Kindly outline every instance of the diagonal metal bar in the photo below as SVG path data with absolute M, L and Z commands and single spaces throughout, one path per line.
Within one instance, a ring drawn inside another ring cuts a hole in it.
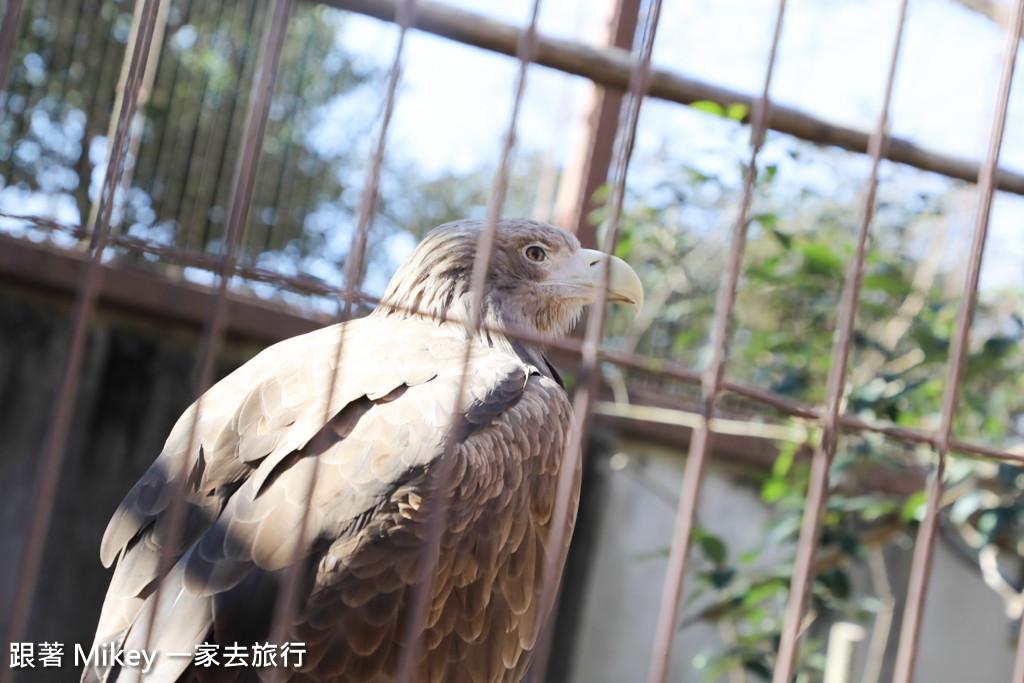
M 234 172 L 227 227 L 218 267 L 218 285 L 211 299 L 195 371 L 195 392 L 198 396 L 190 432 L 188 452 L 193 453 L 199 448 L 196 431 L 202 408 L 203 394 L 212 382 L 215 358 L 224 334 L 228 287 L 237 262 L 237 249 L 247 221 L 274 84 L 292 5 L 292 0 L 273 0 L 266 16 L 248 108 L 242 130 L 242 141 Z M 186 457 L 182 462 L 183 471 L 172 473 L 174 490 L 167 513 L 170 519 L 166 548 L 176 548 L 184 532 L 187 474 L 192 462 Z M 177 559 L 172 552 L 161 555 L 158 576 L 165 576 Z M 152 636 L 158 611 L 153 609 L 147 626 L 145 642 L 147 647 Z M 165 582 L 159 581 L 151 598 L 157 605 Z
M 658 620 L 653 646 L 648 680 L 652 683 L 660 683 L 666 680 L 688 552 L 693 530 L 705 464 L 711 441 L 710 421 L 721 389 L 733 312 L 749 224 L 749 219 L 757 173 L 757 160 L 767 129 L 770 104 L 769 95 L 786 5 L 785 0 L 779 0 L 763 90 L 754 107 L 750 159 L 745 179 L 740 213 L 733 230 L 728 265 L 719 288 L 715 307 L 712 337 L 713 357 L 701 380 L 701 424 L 693 434 L 686 463 Z
M 363 188 L 357 225 L 352 237 L 346 264 L 346 283 L 343 292 L 339 319 L 343 322 L 350 319 L 353 306 L 363 298 L 359 288 L 365 262 L 369 231 L 372 227 L 379 186 L 379 179 L 385 156 L 387 137 L 395 105 L 398 84 L 401 76 L 407 33 L 415 12 L 415 0 L 404 0 L 403 4 L 397 7 L 395 19 L 401 29 L 393 57 L 385 98 L 384 111 L 376 144 L 372 151 Z M 297 601 L 302 574 L 299 554 L 303 551 L 301 544 L 295 544 L 293 559 L 275 608 L 271 642 L 277 643 L 284 642 L 293 613 L 298 608 Z M 332 417 L 329 412 L 342 363 L 345 346 L 344 327 L 334 353 L 334 370 L 326 379 L 329 383 L 321 417 L 326 424 Z M 296 535 L 300 539 L 305 537 L 320 467 L 320 461 L 315 458 L 308 479 L 305 483 L 304 510 Z
M 408 31 L 414 19 L 416 4 L 415 0 L 403 0 L 402 4 L 397 6 L 395 20 L 400 28 L 399 37 L 389 75 L 389 79 L 380 131 L 375 148 L 372 153 L 367 178 L 364 184 L 360 202 L 358 220 L 349 253 L 346 276 L 346 290 L 341 320 L 349 320 L 352 305 L 361 283 L 365 265 L 368 234 L 372 228 L 379 191 L 380 176 L 385 154 L 388 133 L 395 106 L 397 86 L 401 76 L 402 59 Z
M 896 72 L 906 21 L 907 0 L 900 0 L 896 32 L 890 59 L 882 107 L 870 144 L 872 161 L 861 212 L 854 259 L 848 266 L 840 302 L 839 323 L 832 351 L 832 362 L 826 388 L 826 406 L 821 418 L 822 437 L 812 456 L 812 467 L 782 633 L 773 678 L 773 683 L 787 683 L 791 678 L 798 647 L 820 529 L 822 513 L 829 487 L 829 470 L 837 448 L 839 420 L 846 384 L 848 362 L 866 260 L 871 223 L 874 216 L 879 167 L 884 154 L 890 123 L 889 115 Z
M 603 87 L 592 81 L 589 87 L 587 113 L 581 136 L 557 183 L 558 189 L 554 212 L 557 223 L 575 232 L 584 248 L 594 248 L 598 245 L 597 227 L 591 219 L 591 212 L 602 204 L 594 198 L 597 190 L 609 180 L 625 92 L 616 89 Z M 636 32 L 641 4 L 640 0 L 610 0 L 607 20 L 602 43 L 626 50 L 631 50 Z
M 89 258 L 83 265 L 77 290 L 70 342 L 41 459 L 41 466 L 15 593 L 8 630 L 8 642 L 19 642 L 28 618 L 49 525 L 56 499 L 55 494 L 64 458 L 69 427 L 82 368 L 90 321 L 96 304 L 102 270 L 100 266 L 107 240 L 118 181 L 124 169 L 128 139 L 147 60 L 149 56 L 159 0 L 145 0 L 145 4 L 132 53 L 124 98 L 118 116 L 118 124 L 100 195 L 100 209 L 89 249 Z M 13 669 L 5 668 L 0 675 L 0 681 L 8 681 L 12 675 Z
M 518 41 L 516 55 L 520 62 L 509 124 L 488 201 L 484 229 L 478 242 L 470 275 L 470 319 L 465 321 L 467 336 L 460 379 L 456 392 L 449 432 L 453 435 L 459 422 L 459 407 L 464 399 L 475 338 L 482 327 L 483 319 L 484 290 L 496 239 L 497 226 L 504 204 L 528 70 L 534 55 L 540 6 L 540 0 L 533 0 L 529 25 Z M 449 499 L 441 494 L 435 498 L 427 520 L 427 529 L 423 541 L 423 551 L 417 567 L 416 581 L 406 617 L 404 648 L 399 661 L 396 679 L 399 683 L 408 683 L 414 680 L 433 580 L 440 558 L 441 543 L 449 512 Z M 445 447 L 432 474 L 430 491 L 444 492 L 449 489 L 458 438 L 445 438 Z
M 8 0 L 0 29 L 0 113 L 2 113 L 6 105 L 7 95 L 6 89 L 11 65 L 11 59 L 18 32 L 23 5 L 23 0 Z
M 936 469 L 929 483 L 925 515 L 917 534 L 894 674 L 894 683 L 911 683 L 929 581 L 937 526 L 939 505 L 945 486 L 943 481 L 948 454 L 953 443 L 952 424 L 956 413 L 960 384 L 963 377 L 977 297 L 978 284 L 996 184 L 999 156 L 1006 123 L 1009 100 L 1018 50 L 1020 29 L 1024 13 L 1024 0 L 1017 0 L 1007 28 L 1000 82 L 985 160 L 978 177 L 979 197 L 966 274 L 951 345 L 941 407 L 941 421 L 936 443 L 937 459 Z M 1017 670 L 1023 667 L 1018 657 Z
M 204 336 L 197 372 L 197 393 L 204 392 L 211 383 L 216 352 L 223 334 L 225 297 L 237 260 L 237 251 L 249 214 L 258 165 L 279 62 L 293 2 L 289 0 L 275 0 L 268 11 L 248 108 L 242 129 L 243 141 L 234 171 L 226 234 L 221 252 L 218 285 Z
M 418 29 L 463 43 L 507 55 L 513 55 L 520 28 L 445 3 L 420 0 L 415 25 Z M 608 87 L 627 90 L 633 64 L 625 50 L 611 48 L 600 48 L 546 36 L 539 36 L 536 64 L 583 77 Z M 790 107 L 774 104 L 769 113 L 768 128 L 812 142 L 836 146 L 849 151 L 867 153 L 871 135 L 861 130 L 840 126 Z M 659 68 L 652 68 L 648 96 L 685 105 L 710 100 L 725 106 L 736 103 L 754 108 L 757 98 L 750 94 L 720 87 Z M 977 162 L 921 148 L 906 139 L 890 137 L 885 154 L 889 160 L 971 182 L 977 179 L 979 170 Z M 397 0 L 324 0 L 330 6 L 383 19 L 392 17 Z M 998 189 L 1024 195 L 1024 174 L 1001 169 L 997 176 Z
M 548 546 L 551 550 L 546 559 L 542 575 L 541 609 L 548 610 L 553 607 L 561 577 L 559 552 L 567 542 L 567 529 L 575 478 L 581 467 L 583 439 L 601 383 L 600 357 L 598 352 L 605 319 L 608 276 L 611 263 L 608 259 L 598 281 L 599 300 L 589 310 L 581 351 L 581 371 L 572 402 L 572 423 L 559 470 Z M 615 254 L 625 196 L 627 178 L 636 138 L 642 104 L 649 89 L 654 45 L 662 9 L 662 0 L 652 0 L 647 12 L 637 58 L 631 68 L 628 86 L 628 104 L 614 160 L 610 196 L 608 202 L 608 219 L 602 246 L 604 253 Z M 546 667 L 551 640 L 552 619 L 548 619 L 542 627 L 534 659 L 542 667 Z

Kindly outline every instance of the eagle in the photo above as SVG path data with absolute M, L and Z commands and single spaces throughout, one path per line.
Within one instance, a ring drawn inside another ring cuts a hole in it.
M 481 297 L 470 291 L 474 259 L 487 229 L 483 220 L 461 220 L 431 230 L 393 277 L 371 314 L 274 344 L 214 385 L 180 416 L 155 462 L 127 494 L 105 529 L 99 555 L 107 568 L 116 562 L 82 680 L 246 680 L 273 675 L 278 680 L 384 682 L 396 680 L 403 654 L 410 658 L 415 682 L 466 681 L 485 683 L 521 680 L 551 605 L 542 605 L 542 575 L 549 561 L 562 571 L 577 507 L 580 473 L 578 453 L 566 453 L 573 410 L 564 384 L 535 340 L 566 335 L 587 305 L 603 300 L 641 308 L 644 293 L 638 275 L 620 258 L 583 248 L 573 233 L 533 220 L 499 220 L 493 228 L 493 248 Z M 273 633 L 283 633 L 294 655 L 273 670 L 225 666 L 226 648 L 258 648 Z M 443 502 L 435 574 L 425 587 L 416 585 L 433 510 Z M 566 466 L 574 488 L 563 532 L 553 530 L 556 481 Z M 417 587 L 429 591 L 414 655 L 406 627 Z M 274 631 L 275 609 L 290 571 L 298 572 L 288 622 Z M 200 647 L 221 648 L 210 668 L 199 667 Z M 481 325 L 470 326 L 476 305 Z M 445 477 L 435 476 L 446 457 Z

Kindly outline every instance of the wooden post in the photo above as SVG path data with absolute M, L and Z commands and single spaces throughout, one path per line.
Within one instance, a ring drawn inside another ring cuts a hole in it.
M 575 153 L 564 170 L 556 201 L 555 224 L 574 230 L 585 248 L 597 248 L 596 226 L 588 221 L 589 214 L 602 204 L 593 201 L 594 194 L 599 187 L 607 182 L 615 143 L 621 106 L 625 91 L 600 86 L 591 82 L 587 109 L 587 119 Z M 631 50 L 638 21 L 640 0 L 611 0 L 603 43 L 608 46 Z

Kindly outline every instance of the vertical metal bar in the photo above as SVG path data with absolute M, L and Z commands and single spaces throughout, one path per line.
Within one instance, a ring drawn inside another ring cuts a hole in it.
M 391 67 L 381 127 L 376 146 L 372 154 L 367 178 L 362 189 L 357 227 L 353 237 L 346 266 L 346 287 L 342 317 L 343 321 L 349 319 L 352 305 L 361 282 L 364 268 L 368 234 L 372 228 L 379 191 L 379 179 L 386 147 L 387 136 L 395 105 L 397 85 L 401 74 L 401 62 L 404 51 L 406 36 L 413 20 L 415 9 L 415 0 L 404 0 L 396 9 L 396 21 L 400 29 L 399 37 Z
M 407 34 L 415 13 L 415 0 L 403 0 L 402 4 L 396 7 L 395 20 L 400 30 L 390 70 L 381 125 L 376 144 L 372 152 L 362 192 L 357 227 L 353 233 L 346 265 L 346 283 L 339 318 L 343 322 L 350 318 L 352 307 L 357 299 L 364 266 L 369 231 L 372 227 L 381 171 L 386 149 L 387 135 L 393 113 Z M 303 551 L 301 544 L 296 544 L 294 558 L 275 606 L 273 628 L 270 642 L 277 643 L 283 642 L 296 605 L 301 574 L 299 553 Z M 329 383 L 322 418 L 325 423 L 332 417 L 329 412 L 338 375 L 341 371 L 345 339 L 344 330 L 335 349 L 334 370 L 327 379 Z M 305 490 L 305 507 L 296 535 L 300 539 L 305 537 L 311 506 L 319 471 L 319 459 L 313 464 Z M 282 670 L 277 677 L 285 675 Z
M 6 88 L 11 64 L 10 63 L 19 26 L 23 5 L 23 0 L 9 0 L 0 27 L 0 114 L 4 110 L 7 97 Z
M 197 393 L 201 393 L 211 384 L 216 349 L 222 337 L 225 321 L 226 291 L 235 270 L 238 245 L 249 215 L 259 156 L 261 152 L 273 89 L 292 5 L 292 0 L 274 0 L 268 13 L 260 48 L 260 55 L 242 131 L 243 142 L 234 171 L 225 242 L 222 246 L 218 288 L 214 297 L 204 335 L 197 375 Z
M 565 169 L 558 193 L 555 214 L 557 223 L 574 231 L 584 247 L 593 248 L 597 245 L 597 227 L 590 222 L 589 215 L 594 206 L 594 192 L 608 180 L 615 149 L 616 134 L 625 93 L 590 82 L 587 120 L 572 161 Z M 631 51 L 639 18 L 640 0 L 612 0 L 605 32 L 605 44 Z
M 293 0 L 274 0 L 267 15 L 248 107 L 242 131 L 243 138 L 234 173 L 227 229 L 220 257 L 218 286 L 211 301 L 196 366 L 195 391 L 198 397 L 189 440 L 189 452 L 193 452 L 200 446 L 196 442 L 196 428 L 202 408 L 203 392 L 211 383 L 216 353 L 224 333 L 228 285 L 235 271 L 237 246 L 247 220 L 259 157 L 275 79 Z M 167 513 L 170 517 L 167 547 L 177 547 L 184 525 L 187 471 L 168 473 L 174 483 L 174 493 Z M 164 554 L 161 558 L 158 576 L 164 576 L 176 558 L 173 554 Z M 145 641 L 148 647 L 158 610 L 154 609 L 150 615 Z M 157 603 L 164 584 L 160 581 L 150 599 Z M 188 468 L 190 460 L 182 459 L 182 468 Z
M 702 376 L 701 425 L 693 432 L 686 464 L 653 648 L 649 674 L 650 683 L 661 683 L 667 679 L 677 613 L 705 464 L 711 441 L 710 423 L 721 387 L 731 323 L 749 224 L 749 218 L 757 172 L 757 160 L 767 129 L 770 105 L 769 94 L 785 11 L 785 0 L 779 0 L 763 90 L 755 105 L 752 117 L 751 155 L 745 179 L 740 213 L 734 227 L 730 248 L 729 263 L 718 290 L 712 335 L 713 355 L 709 366 Z
M 1017 0 L 1007 28 L 1000 83 L 985 161 L 979 172 L 979 198 L 966 275 L 952 340 L 942 401 L 940 428 L 936 444 L 937 458 L 936 469 L 929 483 L 925 515 L 917 534 L 893 680 L 897 683 L 910 683 L 913 673 L 932 561 L 939 505 L 944 489 L 943 481 L 947 457 L 952 443 L 952 424 L 956 411 L 974 314 L 982 260 L 994 195 L 999 156 L 1004 131 L 1024 9 L 1024 0 Z M 1018 657 L 1016 669 L 1019 673 L 1024 666 Z
M 90 320 L 95 307 L 101 276 L 100 263 L 108 237 L 115 192 L 125 159 L 130 128 L 135 113 L 137 99 L 150 49 L 157 16 L 158 0 L 144 0 L 145 5 L 131 59 L 126 91 L 118 117 L 114 149 L 109 158 L 102 190 L 97 224 L 90 243 L 89 258 L 83 262 L 77 289 L 71 336 L 41 461 L 41 466 L 14 598 L 8 630 L 8 642 L 20 642 L 27 619 L 35 588 L 49 525 L 55 503 L 55 494 L 64 458 L 70 420 L 80 379 Z M 0 681 L 9 681 L 13 670 L 5 667 L 0 675 Z
M 817 546 L 823 508 L 828 495 L 830 466 L 836 452 L 839 430 L 838 419 L 845 391 L 849 354 L 863 277 L 871 223 L 874 213 L 879 168 L 888 136 L 890 107 L 906 18 L 907 0 L 901 0 L 881 112 L 869 143 L 872 162 L 861 213 L 854 259 L 848 266 L 841 297 L 838 326 L 832 352 L 832 361 L 826 389 L 826 404 L 822 419 L 823 435 L 812 457 L 812 467 L 783 628 L 772 683 L 786 683 L 790 681 L 798 647 L 815 552 Z
M 517 44 L 517 57 L 520 62 L 511 114 L 502 152 L 489 197 L 485 219 L 485 226 L 477 245 L 470 277 L 470 320 L 466 321 L 467 339 L 462 364 L 463 369 L 453 405 L 453 416 L 448 428 L 453 434 L 459 422 L 458 407 L 462 404 L 466 389 L 470 360 L 475 338 L 482 325 L 484 290 L 497 231 L 497 224 L 505 201 L 509 172 L 529 65 L 533 59 L 536 48 L 540 0 L 533 0 L 530 21 L 527 30 L 520 35 Z M 433 578 L 440 558 L 440 547 L 448 514 L 448 499 L 444 496 L 436 496 L 429 514 L 423 544 L 424 549 L 417 567 L 416 581 L 406 616 L 404 646 L 399 660 L 396 679 L 399 683 L 409 683 L 417 678 L 415 669 L 418 659 Z M 457 439 L 447 437 L 445 450 L 437 461 L 433 474 L 431 491 L 447 491 Z
M 144 117 L 142 111 L 148 102 L 160 57 L 170 0 L 160 0 L 156 22 L 151 39 L 151 51 L 137 96 L 135 115 L 129 129 L 129 145 L 125 159 L 134 159 L 140 146 Z M 114 111 L 118 111 L 124 97 L 130 64 L 125 60 L 116 88 Z M 143 5 L 137 4 L 134 11 L 132 31 L 126 50 L 130 52 L 134 49 L 133 42 L 138 39 L 137 24 L 141 21 Z M 118 185 L 122 190 L 127 190 L 134 174 L 135 162 L 124 170 Z M 115 142 L 115 129 L 119 122 L 111 120 L 107 134 L 109 142 L 107 152 L 110 156 Z M 86 224 L 90 231 L 95 224 L 99 209 L 99 202 L 93 204 Z
M 573 398 L 573 418 L 559 470 L 548 545 L 551 550 L 547 555 L 542 574 L 540 609 L 545 613 L 552 609 L 561 577 L 561 551 L 567 540 L 567 527 L 575 476 L 580 467 L 584 433 L 592 411 L 594 398 L 600 386 L 599 347 L 605 316 L 608 277 L 611 263 L 609 259 L 598 281 L 599 300 L 591 308 L 587 320 L 581 352 L 581 372 Z M 635 141 L 641 107 L 650 82 L 652 54 L 662 7 L 662 0 L 653 0 L 648 10 L 638 56 L 629 81 L 629 104 L 614 161 L 614 175 L 608 205 L 608 222 L 603 247 L 605 253 L 615 253 L 625 193 L 625 186 Z M 551 642 L 552 620 L 548 617 L 542 626 L 536 647 L 535 660 L 541 668 L 546 666 Z

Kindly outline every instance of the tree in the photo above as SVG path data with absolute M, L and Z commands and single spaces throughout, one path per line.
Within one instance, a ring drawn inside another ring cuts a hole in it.
M 128 163 L 130 181 L 113 219 L 116 228 L 132 235 L 197 250 L 216 250 L 222 237 L 232 177 L 267 4 L 175 0 L 171 3 L 137 154 Z M 48 216 L 69 225 L 83 225 L 97 196 L 106 157 L 107 135 L 117 80 L 132 22 L 131 4 L 117 0 L 36 0 L 26 5 L 10 73 L 7 117 L 0 129 L 0 196 L 8 213 Z M 325 238 L 307 219 L 327 204 L 350 208 L 343 200 L 350 172 L 364 161 L 349 154 L 352 145 L 372 126 L 372 116 L 352 121 L 345 131 L 336 131 L 330 149 L 323 144 L 326 112 L 343 98 L 358 95 L 361 88 L 381 80 L 378 65 L 350 57 L 335 38 L 346 17 L 342 12 L 300 2 L 292 13 L 276 82 L 245 240 L 243 259 L 288 248 L 301 253 L 322 250 Z
M 758 181 L 725 374 L 800 402 L 821 403 L 829 370 L 839 297 L 859 217 L 863 161 L 842 153 L 770 135 Z M 959 254 L 970 235 L 962 206 L 975 189 L 904 168 L 890 168 L 883 176 L 858 314 L 843 411 L 865 419 L 930 430 L 936 428 L 963 273 Z M 614 313 L 609 325 L 622 347 L 699 368 L 707 362 L 710 320 L 739 200 L 745 150 L 721 145 L 719 155 L 734 154 L 734 170 L 712 171 L 664 157 L 637 161 L 655 182 L 635 188 L 622 224 L 619 255 L 637 265 L 650 299 L 638 326 Z M 878 596 L 854 591 L 848 572 L 852 563 L 875 563 L 882 547 L 914 535 L 924 500 L 923 491 L 909 497 L 865 484 L 865 472 L 925 473 L 935 464 L 932 451 L 869 433 L 841 436 L 833 465 L 811 591 L 811 624 L 798 680 L 818 680 L 823 659 L 825 626 L 835 619 L 869 622 L 881 605 Z M 729 541 L 699 527 L 694 534 L 690 569 L 711 605 L 684 616 L 683 626 L 706 620 L 722 626 L 723 647 L 701 659 L 708 681 L 739 671 L 768 680 L 775 659 L 792 569 L 791 562 L 765 569 L 758 564 L 763 548 L 732 548 Z M 1022 562 L 1018 546 L 1024 526 L 1024 505 L 1017 466 L 954 458 L 949 468 L 949 494 L 944 501 L 943 525 L 959 541 L 955 544 L 1018 613 L 1024 608 Z M 999 446 L 1019 443 L 1024 389 L 1024 326 L 1019 289 L 982 291 L 954 433 Z M 727 414 L 789 425 L 806 440 L 780 443 L 774 468 L 761 476 L 760 496 L 776 510 L 765 545 L 794 546 L 799 531 L 810 473 L 809 456 L 821 435 L 817 425 L 779 417 L 726 394 L 720 408 Z M 694 392 L 662 377 L 632 372 L 629 383 L 684 395 Z

